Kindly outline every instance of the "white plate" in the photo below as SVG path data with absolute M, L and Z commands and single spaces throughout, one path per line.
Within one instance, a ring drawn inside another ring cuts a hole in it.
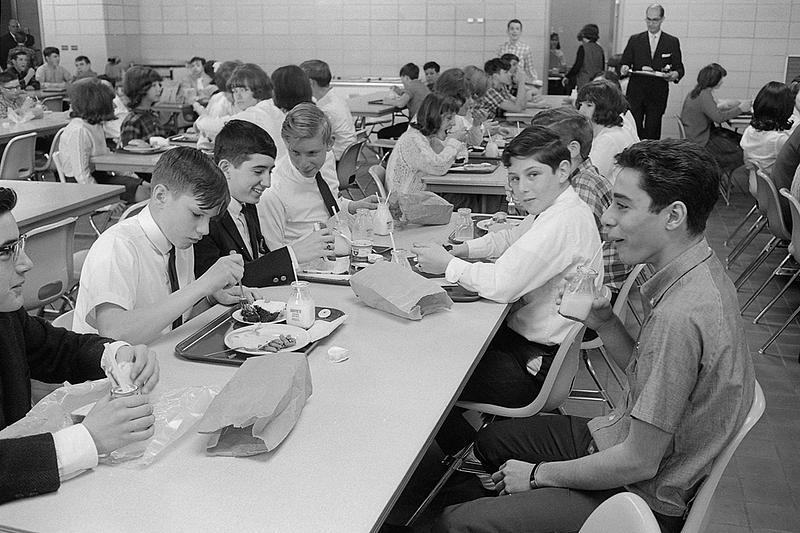
M 272 312 L 280 311 L 277 318 L 268 322 L 257 322 L 249 321 L 243 318 L 242 315 L 241 309 L 238 309 L 232 313 L 232 317 L 238 322 L 246 324 L 272 324 L 285 321 L 285 303 L 272 301 L 266 302 L 263 300 L 255 300 L 253 304 L 267 311 Z
M 310 343 L 311 339 L 308 331 L 299 327 L 282 324 L 260 324 L 248 326 L 232 331 L 226 335 L 224 341 L 226 346 L 239 352 L 254 355 L 268 355 L 276 353 L 291 352 L 301 349 Z M 296 341 L 295 345 L 275 352 L 260 350 L 256 348 L 278 337 L 282 334 L 294 337 Z
M 495 222 L 490 218 L 476 222 L 476 227 L 487 232 L 492 231 L 498 231 L 501 229 L 492 229 L 492 226 L 497 225 L 501 225 L 505 229 L 512 227 L 518 226 L 521 222 L 521 220 L 508 218 L 505 223 L 499 223 Z
M 652 76 L 655 77 L 664 78 L 668 77 L 669 74 L 657 71 L 647 71 L 641 70 L 639 71 L 632 71 L 633 74 L 642 75 Z
M 148 154 L 152 154 L 164 151 L 168 148 L 166 147 L 148 147 L 132 145 L 127 145 L 122 148 L 128 152 L 135 153 Z

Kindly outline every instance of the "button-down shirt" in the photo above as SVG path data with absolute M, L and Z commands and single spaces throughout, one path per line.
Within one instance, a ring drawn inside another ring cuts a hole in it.
M 526 74 L 528 83 L 539 79 L 536 71 L 533 67 L 533 61 L 530 46 L 520 40 L 515 43 L 507 41 L 498 48 L 498 58 L 504 54 L 509 53 L 516 55 L 519 59 L 519 63 L 518 68 L 521 68 Z
M 507 100 L 515 100 L 509 89 L 505 85 L 499 89 L 497 89 L 490 87 L 484 95 L 477 100 L 475 107 L 476 109 L 485 111 L 489 120 L 493 119 L 497 116 L 500 104 Z
M 120 128 L 120 145 L 124 147 L 133 139 L 141 139 L 147 141 L 154 136 L 166 136 L 166 131 L 161 124 L 157 113 L 153 110 L 131 109 L 123 121 Z
M 333 137 L 333 150 L 336 161 L 340 160 L 345 149 L 356 142 L 356 134 L 354 124 L 354 120 L 347 103 L 342 98 L 338 96 L 331 90 L 330 90 L 316 102 L 319 108 L 324 112 L 330 123 Z
M 247 249 L 251 256 L 255 259 L 258 257 L 253 254 L 252 247 L 250 241 L 250 237 L 246 219 L 242 211 L 242 204 L 232 197 L 228 207 L 228 211 L 232 218 Z
M 672 434 L 672 439 L 654 477 L 625 487 L 641 496 L 654 511 L 671 516 L 681 516 L 700 484 L 709 472 L 713 461 L 741 427 L 751 405 L 754 394 L 754 368 L 745 341 L 736 290 L 719 260 L 703 238 L 658 272 L 641 287 L 646 317 L 626 370 L 629 385 L 624 402 L 619 403 L 613 413 L 590 421 L 589 426 L 598 448 L 603 450 L 622 442 L 627 438 L 632 417 Z

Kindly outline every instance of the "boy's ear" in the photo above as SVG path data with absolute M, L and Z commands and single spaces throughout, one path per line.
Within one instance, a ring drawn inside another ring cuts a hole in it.
M 580 155 L 581 149 L 581 144 L 577 140 L 573 140 L 568 143 L 567 147 L 570 153 L 572 159 L 574 159 Z
M 227 159 L 223 159 L 219 161 L 218 166 L 223 173 L 225 175 L 226 179 L 230 179 L 229 173 L 232 166 L 232 165 Z
M 675 201 L 664 208 L 662 212 L 666 213 L 665 228 L 670 231 L 676 230 L 686 222 L 688 217 L 688 209 L 684 202 L 680 201 Z
M 152 188 L 151 195 L 151 201 L 154 205 L 159 206 L 163 206 L 168 202 L 170 193 L 166 186 L 163 184 L 159 183 Z
M 563 183 L 568 181 L 571 171 L 571 162 L 566 160 L 561 161 L 556 171 L 556 174 L 558 178 L 559 183 Z

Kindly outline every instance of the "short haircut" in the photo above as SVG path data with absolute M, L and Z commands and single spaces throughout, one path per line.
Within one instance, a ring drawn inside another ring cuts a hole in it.
M 12 62 L 10 61 L 15 60 L 20 56 L 23 55 L 30 60 L 30 56 L 28 50 L 22 47 L 15 47 L 10 50 L 8 54 L 8 62 Z
M 712 63 L 700 69 L 697 78 L 697 84 L 690 93 L 690 98 L 693 99 L 698 97 L 702 90 L 708 88 L 712 88 L 719 84 L 722 79 L 727 75 L 726 69 L 717 63 Z
M 226 160 L 237 168 L 253 154 L 260 154 L 275 158 L 277 154 L 277 150 L 274 141 L 266 131 L 252 122 L 240 120 L 230 120 L 222 129 L 215 138 L 214 147 L 214 160 L 217 164 L 222 160 Z
M 613 84 L 621 90 L 620 78 L 616 71 L 612 70 L 604 70 L 596 73 L 592 76 L 592 80 L 599 79 L 603 79 Z
M 86 63 L 87 64 L 91 64 L 91 62 L 88 57 L 84 55 L 80 55 L 75 58 L 75 61 L 76 63 L 81 61 Z
M 193 56 L 188 62 L 189 66 L 190 65 L 196 61 L 199 61 L 204 67 L 206 63 L 206 59 L 202 57 L 198 56 Z
M 464 68 L 464 72 L 470 92 L 474 100 L 485 95 L 488 89 L 488 78 L 485 71 L 473 65 L 469 65 Z
M 591 150 L 593 139 L 593 129 L 590 121 L 573 107 L 563 106 L 564 107 L 546 109 L 538 113 L 531 121 L 531 125 L 548 126 L 557 133 L 566 146 L 571 142 L 576 141 L 580 144 L 580 157 L 585 160 L 588 157 Z
M 85 78 L 75 82 L 69 87 L 68 92 L 71 104 L 69 117 L 74 118 L 80 118 L 92 125 L 115 119 L 113 100 L 115 96 L 114 90 L 101 80 L 94 78 Z
M 163 79 L 159 73 L 152 68 L 144 66 L 133 66 L 125 72 L 123 82 L 123 89 L 125 94 L 129 100 L 129 107 L 134 108 L 138 107 L 142 100 L 154 83 L 159 82 Z
M 10 188 L 0 187 L 0 216 L 4 215 L 12 210 L 15 206 L 17 202 L 17 196 L 15 191 Z
M 151 183 L 153 187 L 162 184 L 174 194 L 179 195 L 187 194 L 193 196 L 201 209 L 221 211 L 226 208 L 230 201 L 228 186 L 224 175 L 211 158 L 199 150 L 188 147 L 178 147 L 167 151 L 159 158 L 153 171 Z
M 691 236 L 700 235 L 705 229 L 707 220 L 718 199 L 719 191 L 720 170 L 713 156 L 703 147 L 689 140 L 683 139 L 664 139 L 662 140 L 645 140 L 628 147 L 616 156 L 616 162 L 620 167 L 636 170 L 640 173 L 640 186 L 651 198 L 650 211 L 656 213 L 677 200 L 683 203 L 687 206 L 687 228 Z
M 622 126 L 622 119 L 621 114 L 627 110 L 627 103 L 625 98 L 620 89 L 610 82 L 605 80 L 596 80 L 585 85 L 579 90 L 576 102 L 576 107 L 579 108 L 582 102 L 587 102 L 595 104 L 595 108 L 592 120 L 596 124 L 604 126 Z
M 516 54 L 510 53 L 506 53 L 502 55 L 501 54 L 500 59 L 507 61 L 510 66 L 512 61 L 515 61 L 519 63 L 519 58 Z
M 494 58 L 487 61 L 484 66 L 484 70 L 487 76 L 491 77 L 494 74 L 504 70 L 508 71 L 511 67 L 510 62 L 501 58 Z
M 471 96 L 471 90 L 465 74 L 461 69 L 455 68 L 450 68 L 441 73 L 434 85 L 434 92 L 444 96 L 449 96 L 454 98 L 459 101 L 462 107 Z
M 423 101 L 417 113 L 417 122 L 410 125 L 424 135 L 428 136 L 438 132 L 441 127 L 444 116 L 457 113 L 461 105 L 455 98 L 434 92 L 427 95 Z
M 49 46 L 44 48 L 42 53 L 44 58 L 46 58 L 53 54 L 60 55 L 59 48 Z
M 228 91 L 228 83 L 234 70 L 242 64 L 239 60 L 235 61 L 226 61 L 221 64 L 215 72 L 213 77 L 215 85 L 222 91 Z
M 647 10 L 655 8 L 659 9 L 660 14 L 659 16 L 663 19 L 665 15 L 665 11 L 662 5 L 658 4 L 652 4 L 648 6 Z
M 507 25 L 507 29 L 510 28 L 511 24 L 516 23 L 520 25 L 520 28 L 522 28 L 522 22 L 518 19 L 515 18 L 508 21 Z
M 331 126 L 329 121 L 322 110 L 316 104 L 309 102 L 305 102 L 297 105 L 288 112 L 281 128 L 281 137 L 287 144 L 290 140 L 314 138 L 320 134 L 327 142 L 331 136 Z
M 595 24 L 586 24 L 580 31 L 582 37 L 592 42 L 596 42 L 599 38 L 599 27 Z
M 258 65 L 251 63 L 246 63 L 237 67 L 232 73 L 228 81 L 227 88 L 229 92 L 238 87 L 246 88 L 251 90 L 255 99 L 260 101 L 269 99 L 273 97 L 273 88 L 271 80 L 265 71 Z
M 790 119 L 793 112 L 795 99 L 790 89 L 786 84 L 776 81 L 771 81 L 761 88 L 753 102 L 751 125 L 756 129 L 762 131 L 778 131 L 789 130 L 792 125 Z
M 306 74 L 310 80 L 314 80 L 320 87 L 328 87 L 331 81 L 332 77 L 329 65 L 324 61 L 317 59 L 313 59 L 302 62 L 300 66 Z
M 276 107 L 287 112 L 300 103 L 312 101 L 312 93 L 309 79 L 305 72 L 298 65 L 288 65 L 280 67 L 273 72 L 271 77 L 273 86 L 273 101 Z
M 406 63 L 400 70 L 399 76 L 406 76 L 413 80 L 419 78 L 419 68 L 416 64 L 412 63 Z
M 511 158 L 533 158 L 537 161 L 548 166 L 555 172 L 562 161 L 570 161 L 570 154 L 568 148 L 556 131 L 546 126 L 534 125 L 528 127 L 515 137 L 506 147 L 502 156 L 503 163 L 507 168 L 511 163 Z
M 423 71 L 427 71 L 428 69 L 432 69 L 437 73 L 439 73 L 441 69 L 440 65 L 437 62 L 433 61 L 427 61 L 423 66 Z

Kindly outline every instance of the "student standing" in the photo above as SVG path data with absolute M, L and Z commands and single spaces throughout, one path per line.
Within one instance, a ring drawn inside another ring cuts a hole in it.
M 579 39 L 582 43 L 576 54 L 575 62 L 565 76 L 563 81 L 566 86 L 567 81 L 574 87 L 579 90 L 590 81 L 594 75 L 605 70 L 605 62 L 604 51 L 597 43 L 599 36 L 599 30 L 596 24 L 586 24 L 579 33 Z
M 497 49 L 497 56 L 499 57 L 507 53 L 515 54 L 519 59 L 521 68 L 525 75 L 526 80 L 534 84 L 538 79 L 537 73 L 533 67 L 533 61 L 530 46 L 520 40 L 522 29 L 522 22 L 518 19 L 511 19 L 507 24 L 507 30 L 508 40 Z
M 320 60 L 307 60 L 300 65 L 309 78 L 312 95 L 318 105 L 323 111 L 331 124 L 333 137 L 333 150 L 335 158 L 338 162 L 347 148 L 357 141 L 353 117 L 348 106 L 347 102 L 334 93 L 330 84 L 332 76 L 328 64 Z

